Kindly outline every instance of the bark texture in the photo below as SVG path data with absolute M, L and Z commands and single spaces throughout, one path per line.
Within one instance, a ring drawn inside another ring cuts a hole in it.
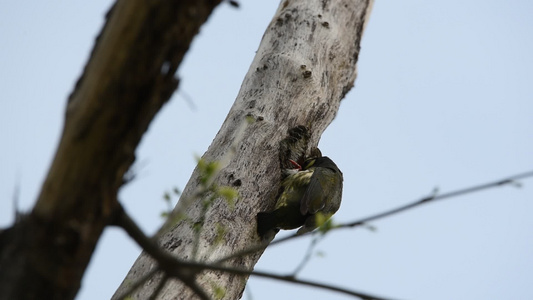
M 264 35 L 256 56 L 245 78 L 238 96 L 219 132 L 203 157 L 205 161 L 217 161 L 222 164 L 213 182 L 219 186 L 231 186 L 238 190 L 239 197 L 233 208 L 225 199 L 217 198 L 204 215 L 203 210 L 204 200 L 213 194 L 199 196 L 200 172 L 197 167 L 184 191 L 175 211 L 186 215 L 189 220 L 183 220 L 175 224 L 166 224 L 159 237 L 159 245 L 181 259 L 205 262 L 213 262 L 238 251 L 259 244 L 260 240 L 256 233 L 256 213 L 274 208 L 281 175 L 279 153 L 281 140 L 286 137 L 288 130 L 300 125 L 308 127 L 311 133 L 310 146 L 316 146 L 322 133 L 334 118 L 342 100 L 354 83 L 362 33 L 372 3 L 368 0 L 293 0 L 281 2 L 280 6 Z M 212 298 L 219 298 L 222 290 L 223 299 L 237 299 L 241 297 L 247 278 L 227 273 L 203 270 L 195 279 Z M 195 293 L 178 280 L 169 280 L 160 288 L 161 276 L 155 276 L 130 295 L 135 299 L 147 299 L 158 289 L 160 299 L 196 299 Z M 157 267 L 157 263 L 144 252 L 136 261 L 114 298 L 124 293 L 134 283 Z M 224 265 L 252 269 L 262 253 L 261 252 L 227 261 Z M 197 226 L 201 226 L 197 253 L 193 252 Z M 246 122 L 246 118 L 253 118 L 253 123 Z
M 73 299 L 78 291 L 83 274 L 104 227 L 108 224 L 117 205 L 117 191 L 124 182 L 124 175 L 134 160 L 134 152 L 142 136 L 155 115 L 177 87 L 179 81 L 173 76 L 193 38 L 219 1 L 199 0 L 170 1 L 118 0 L 108 14 L 106 24 L 98 38 L 84 71 L 68 101 L 65 123 L 60 143 L 36 204 L 32 211 L 18 220 L 14 225 L 0 232 L 0 299 Z

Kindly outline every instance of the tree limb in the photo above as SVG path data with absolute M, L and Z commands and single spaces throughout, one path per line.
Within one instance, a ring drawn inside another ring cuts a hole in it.
M 202 175 L 199 168 L 195 169 L 174 211 L 177 215 L 185 217 L 177 221 L 172 216 L 158 233 L 158 243 L 174 256 L 189 262 L 193 256 L 200 262 L 213 263 L 242 249 L 258 245 L 267 246 L 257 237 L 255 222 L 256 214 L 273 208 L 281 177 L 279 156 L 281 140 L 285 138 L 289 129 L 305 125 L 310 131 L 309 147 L 317 146 L 320 136 L 336 115 L 341 100 L 352 87 L 357 74 L 356 67 L 364 25 L 368 17 L 371 0 L 345 0 L 331 1 L 309 0 L 281 1 L 278 11 L 266 30 L 256 55 L 244 80 L 240 91 L 220 130 L 201 161 L 220 163 L 220 170 L 212 182 L 217 186 L 230 186 L 240 194 L 233 206 L 222 197 L 218 197 L 211 191 L 199 198 L 194 196 L 202 180 Z M 215 270 L 202 272 L 196 276 L 197 282 L 211 295 L 215 294 L 214 286 L 223 288 L 227 299 L 237 299 L 242 295 L 248 274 L 240 275 Z M 126 277 L 117 294 L 146 272 L 155 261 L 147 253 L 142 253 Z M 190 298 L 195 296 L 183 284 L 176 280 L 165 285 L 162 295 L 166 298 Z M 264 249 L 259 249 L 255 253 L 225 261 L 225 265 L 247 270 L 254 266 Z M 139 298 L 146 298 L 153 293 L 155 282 L 144 286 L 134 294 Z M 254 119 L 240 134 L 241 123 L 247 119 Z M 225 161 L 226 154 L 233 151 L 237 154 Z M 204 209 L 205 199 L 210 199 L 208 210 Z
M 125 172 L 129 169 L 135 158 L 135 150 L 153 118 L 178 86 L 178 80 L 174 76 L 193 38 L 219 1 L 215 0 L 152 1 L 136 0 L 118 0 L 108 14 L 106 23 L 98 38 L 82 75 L 69 98 L 61 140 L 37 201 L 31 213 L 23 218 L 8 230 L 2 231 L 0 238 L 0 290 L 6 299 L 73 299 L 80 286 L 80 282 L 98 240 L 117 204 L 116 195 L 123 182 Z
M 224 266 L 218 264 L 184 261 L 170 255 L 155 242 L 143 233 L 142 231 L 123 209 L 119 209 L 116 213 L 116 217 L 113 224 L 121 227 L 151 256 L 157 261 L 157 265 L 154 270 L 161 270 L 165 272 L 162 279 L 157 282 L 156 288 L 151 296 L 160 292 L 168 275 L 182 281 L 202 299 L 211 299 L 197 284 L 194 277 L 201 271 L 206 270 L 213 270 L 240 275 L 250 275 L 315 287 L 342 293 L 360 298 L 366 300 L 385 300 L 386 298 L 379 297 L 323 283 L 313 281 L 298 279 L 293 276 L 287 276 L 254 270 L 249 270 Z M 122 299 L 130 294 L 126 293 L 121 295 L 116 299 Z M 138 283 L 132 283 L 132 286 L 138 286 Z
M 420 205 L 441 200 L 478 192 L 492 188 L 500 187 L 508 185 L 516 184 L 517 180 L 530 178 L 533 177 L 533 171 L 526 172 L 509 176 L 502 179 L 449 192 L 440 195 L 436 194 L 432 195 L 386 211 L 350 222 L 333 226 L 329 231 L 345 228 L 364 226 L 367 222 L 380 219 L 420 206 Z M 269 241 L 264 241 L 260 244 L 234 253 L 218 260 L 218 263 L 222 263 L 226 261 L 234 258 L 252 254 L 269 245 L 279 244 L 287 241 L 307 236 L 313 233 L 302 234 L 298 235 L 296 233 L 275 240 L 269 243 Z
M 130 237 L 147 253 L 155 259 L 158 263 L 154 268 L 164 272 L 163 278 L 157 282 L 166 281 L 166 277 L 171 276 L 180 280 L 193 290 L 198 290 L 197 284 L 195 282 L 195 275 L 202 269 L 183 266 L 182 262 L 179 261 L 174 257 L 159 246 L 156 241 L 148 237 L 129 215 L 124 210 L 122 207 L 118 207 L 115 212 L 112 224 L 120 227 L 125 230 Z M 162 286 L 158 284 L 153 294 L 152 295 L 157 293 L 161 290 Z M 123 295 L 127 296 L 128 294 Z
M 335 226 L 335 228 L 343 228 L 361 226 L 368 222 L 394 215 L 404 211 L 412 209 L 421 205 L 437 201 L 473 193 L 485 190 L 492 188 L 515 184 L 517 180 L 533 177 L 533 171 L 532 171 L 510 176 L 503 179 L 469 187 L 441 194 L 434 194 L 429 196 L 384 212 L 380 213 L 354 221 L 347 223 Z

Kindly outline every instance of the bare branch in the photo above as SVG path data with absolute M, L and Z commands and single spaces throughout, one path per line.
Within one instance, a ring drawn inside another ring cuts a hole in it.
M 232 268 L 219 265 L 185 261 L 180 260 L 172 256 L 164 250 L 159 247 L 155 242 L 144 234 L 141 230 L 121 207 L 116 213 L 116 217 L 113 224 L 121 227 L 148 253 L 158 262 L 158 268 L 167 273 L 158 285 L 159 289 L 163 287 L 167 276 L 175 277 L 182 281 L 198 295 L 202 299 L 211 299 L 197 284 L 194 279 L 195 275 L 200 271 L 206 269 L 225 272 L 240 275 L 250 275 L 268 278 L 310 286 L 321 288 L 354 296 L 367 300 L 372 299 L 381 300 L 385 300 L 386 298 L 379 297 L 322 283 L 312 281 L 297 279 L 293 276 L 287 276 L 279 275 L 267 272 L 246 270 L 241 268 Z M 138 286 L 137 282 L 134 286 Z
M 331 230 L 361 226 L 365 226 L 367 222 L 377 220 L 401 212 L 414 208 L 423 204 L 454 197 L 477 192 L 492 188 L 510 185 L 520 186 L 517 181 L 518 180 L 533 177 L 533 171 L 532 171 L 510 176 L 503 179 L 458 190 L 438 195 L 434 193 L 430 196 L 396 208 L 364 218 L 352 222 L 334 226 Z M 242 250 L 218 260 L 218 264 L 233 258 L 240 257 L 254 253 L 263 249 L 270 245 L 279 244 L 291 240 L 307 236 L 312 233 L 308 233 L 299 235 L 295 233 L 275 240 L 270 243 L 265 241 L 255 246 Z
M 297 279 L 291 276 L 281 276 L 263 272 L 253 271 L 250 275 L 261 277 L 270 278 L 302 285 L 310 286 L 328 290 L 337 292 L 353 296 L 365 300 L 390 300 L 393 298 L 388 298 L 380 297 L 372 295 L 366 293 L 358 292 L 351 290 L 327 284 L 306 280 Z
M 187 262 L 184 264 L 189 264 L 198 267 L 202 267 L 208 269 L 225 272 L 242 275 L 250 275 L 254 276 L 268 278 L 303 285 L 315 287 L 345 294 L 357 297 L 361 299 L 368 300 L 386 300 L 392 298 L 386 298 L 375 296 L 365 293 L 355 291 L 343 288 L 328 284 L 307 280 L 298 279 L 293 276 L 289 276 L 279 275 L 267 272 L 259 271 L 252 271 L 239 268 L 234 268 L 215 265 L 204 264 L 200 263 L 191 263 Z
M 298 266 L 296 268 L 293 273 L 293 276 L 296 276 L 305 266 L 310 260 L 312 255 L 313 251 L 318 243 L 324 235 L 315 235 L 311 241 L 310 245 L 309 245 L 305 255 L 302 259 Z
M 194 277 L 198 270 L 190 266 L 185 266 L 181 263 L 169 253 L 164 250 L 152 239 L 147 236 L 131 218 L 120 205 L 115 212 L 114 220 L 112 225 L 116 225 L 124 229 L 137 243 L 145 251 L 149 254 L 158 262 L 158 267 L 155 268 L 166 272 L 162 280 L 166 282 L 166 277 L 168 276 L 175 277 L 185 283 L 190 288 L 195 291 L 199 290 L 194 282 Z M 165 285 L 163 284 L 160 288 L 161 288 Z
M 135 150 L 154 117 L 169 99 L 179 83 L 175 75 L 192 41 L 220 0 L 195 1 L 191 0 L 174 1 L 117 0 L 106 16 L 107 21 L 99 35 L 82 74 L 68 100 L 62 134 L 55 154 L 34 207 L 20 222 L 15 223 L 2 238 L 7 242 L 0 244 L 0 288 L 3 299 L 34 299 L 36 294 L 42 298 L 73 299 L 79 289 L 81 280 L 97 243 L 115 207 L 118 190 L 124 183 L 124 175 L 135 159 Z
M 460 196 L 485 190 L 492 188 L 516 184 L 516 180 L 533 177 L 533 171 L 527 172 L 515 175 L 499 180 L 466 188 L 442 194 L 439 195 L 435 193 L 429 196 L 405 205 L 380 213 L 364 218 L 348 223 L 336 226 L 336 228 L 343 228 L 361 226 L 370 221 L 372 221 L 386 217 L 420 206 L 420 205 L 441 200 Z
M 199 298 L 203 300 L 210 300 L 211 298 L 196 281 L 192 281 L 192 282 L 188 284 L 188 287 L 192 289 Z

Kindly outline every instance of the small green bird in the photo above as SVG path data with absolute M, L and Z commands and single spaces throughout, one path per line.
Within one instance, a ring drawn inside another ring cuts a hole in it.
M 289 170 L 292 173 L 282 181 L 282 191 L 279 197 L 274 211 L 270 212 L 261 212 L 257 214 L 257 231 L 259 236 L 263 237 L 270 231 L 281 229 L 294 229 L 301 227 L 297 233 L 302 234 L 314 230 L 333 215 L 339 208 L 341 203 L 343 182 L 343 177 L 342 173 L 335 163 L 329 157 L 313 157 L 305 161 L 302 168 L 296 162 L 290 161 L 298 168 Z

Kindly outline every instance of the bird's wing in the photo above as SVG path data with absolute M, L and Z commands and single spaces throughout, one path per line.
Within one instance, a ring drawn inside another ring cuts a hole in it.
M 317 167 L 314 171 L 307 188 L 300 202 L 300 211 L 302 215 L 311 214 L 315 214 L 323 209 L 326 204 L 327 199 L 331 197 L 328 193 L 334 192 L 335 186 L 335 172 L 328 168 Z

